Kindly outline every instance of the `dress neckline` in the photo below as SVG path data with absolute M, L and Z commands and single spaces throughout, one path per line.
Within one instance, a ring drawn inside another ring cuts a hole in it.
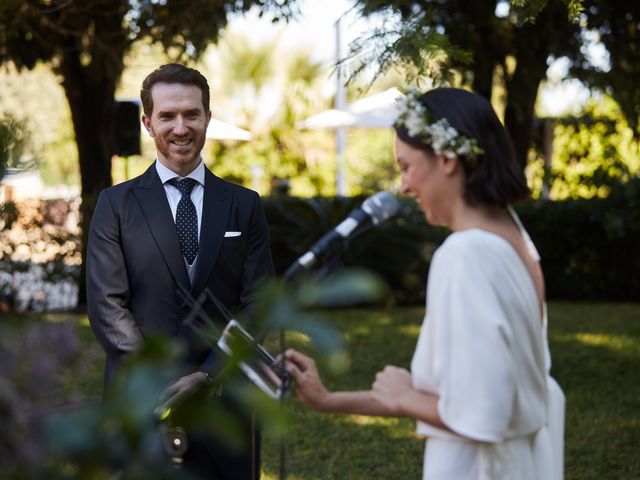
M 490 237 L 496 238 L 508 247 L 508 248 L 518 260 L 524 270 L 533 290 L 541 314 L 543 327 L 546 328 L 546 299 L 538 297 L 538 289 L 532 273 L 526 263 L 525 259 L 521 256 L 513 245 L 504 237 L 494 232 L 478 227 L 473 227 L 468 229 L 458 231 L 453 233 L 461 233 L 474 231 L 483 233 Z M 519 218 L 513 207 L 509 205 L 507 209 L 511 217 L 523 238 L 527 252 L 534 262 L 539 262 L 541 258 L 534 244 Z

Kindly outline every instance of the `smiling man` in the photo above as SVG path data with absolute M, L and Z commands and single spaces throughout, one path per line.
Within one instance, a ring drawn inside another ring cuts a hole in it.
M 216 373 L 218 354 L 197 333 L 199 320 L 185 324 L 190 312 L 188 299 L 181 292 L 187 291 L 195 300 L 207 289 L 232 313 L 250 307 L 253 289 L 259 281 L 273 274 L 267 224 L 257 193 L 218 178 L 205 167 L 201 155 L 211 114 L 209 106 L 210 96 L 207 80 L 196 70 L 177 64 L 166 64 L 154 71 L 144 80 L 140 94 L 144 112 L 142 122 L 155 143 L 158 158 L 142 175 L 129 181 L 106 189 L 100 194 L 90 228 L 87 258 L 87 286 L 89 317 L 92 328 L 106 353 L 105 388 L 122 360 L 141 346 L 149 333 L 179 339 L 186 347 L 182 366 L 184 374 L 167 389 L 167 398 L 176 398 L 195 390 Z M 187 433 L 189 447 L 184 458 L 184 467 L 196 478 L 250 480 L 259 476 L 259 446 L 252 425 L 248 422 L 245 448 L 230 450 L 207 436 L 195 438 Z M 207 316 L 223 325 L 226 321 L 212 302 L 203 306 Z M 213 400 L 225 402 L 224 390 L 221 397 Z

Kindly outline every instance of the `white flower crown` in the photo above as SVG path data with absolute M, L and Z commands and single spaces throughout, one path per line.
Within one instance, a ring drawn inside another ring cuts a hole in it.
M 406 129 L 409 136 L 418 139 L 423 143 L 430 146 L 437 155 L 443 154 L 450 158 L 456 156 L 463 156 L 472 164 L 476 164 L 477 158 L 485 152 L 478 144 L 476 138 L 468 138 L 462 135 L 450 125 L 445 117 L 434 121 L 433 117 L 419 100 L 422 94 L 414 89 L 409 89 L 406 95 L 398 99 L 400 113 L 397 119 L 396 124 Z

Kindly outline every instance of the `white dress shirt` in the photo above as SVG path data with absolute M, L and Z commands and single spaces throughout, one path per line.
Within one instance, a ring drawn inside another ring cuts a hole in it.
M 200 236 L 202 217 L 205 175 L 205 167 L 202 159 L 197 167 L 189 174 L 185 177 L 180 176 L 157 160 L 155 164 L 157 172 L 164 187 L 165 192 L 175 223 L 177 207 L 182 195 L 176 187 L 166 182 L 176 177 L 180 180 L 184 178 L 192 178 L 198 182 L 192 189 L 190 197 L 195 207 L 197 216 L 198 228 L 198 240 Z M 197 257 L 191 266 L 196 265 Z M 191 272 L 194 268 L 187 268 Z
M 192 178 L 199 183 L 193 187 L 190 196 L 196 210 L 198 222 L 198 239 L 200 235 L 201 228 L 204 190 L 205 172 L 204 164 L 201 159 L 199 164 L 190 174 L 185 177 L 180 176 L 165 166 L 160 161 L 156 160 L 155 164 L 157 172 L 163 185 L 170 206 L 174 221 L 176 220 L 176 216 L 177 206 L 182 196 L 179 190 L 175 186 L 165 183 L 175 177 L 181 180 L 184 178 Z

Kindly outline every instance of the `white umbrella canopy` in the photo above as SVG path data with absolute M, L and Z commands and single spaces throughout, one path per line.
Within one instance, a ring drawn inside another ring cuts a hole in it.
M 248 141 L 252 139 L 253 137 L 252 133 L 241 128 L 218 119 L 212 117 L 206 132 L 206 139 L 219 140 L 237 140 Z M 140 122 L 141 129 L 143 133 L 147 133 L 144 125 Z
M 345 110 L 330 109 L 310 117 L 303 121 L 296 126 L 301 129 L 310 129 L 333 128 L 348 126 L 353 122 L 353 114 Z
M 253 136 L 252 133 L 239 127 L 225 122 L 215 118 L 212 118 L 207 129 L 206 134 L 206 139 L 223 140 L 238 140 L 247 141 L 251 140 Z
M 391 88 L 384 91 L 356 101 L 347 106 L 346 110 L 331 109 L 310 117 L 298 124 L 298 128 L 305 129 L 330 128 L 391 128 L 399 113 L 399 108 L 397 100 L 404 95 L 396 88 Z
M 237 140 L 248 141 L 252 139 L 253 137 L 252 133 L 234 125 L 212 117 L 206 132 L 206 138 L 216 140 Z M 118 99 L 118 102 L 123 103 L 133 103 L 139 107 L 141 103 L 139 99 L 128 99 Z M 143 134 L 147 132 L 143 123 L 140 121 L 140 127 Z

